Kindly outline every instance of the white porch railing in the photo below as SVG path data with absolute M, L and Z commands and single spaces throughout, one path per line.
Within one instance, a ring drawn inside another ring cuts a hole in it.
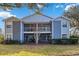
M 48 27 L 38 27 L 38 30 L 36 30 L 36 27 L 24 27 L 24 31 L 50 31 L 50 28 Z

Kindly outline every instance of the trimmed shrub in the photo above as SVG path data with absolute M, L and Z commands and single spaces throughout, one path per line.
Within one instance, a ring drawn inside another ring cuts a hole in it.
M 54 44 L 61 44 L 61 40 L 59 39 L 53 39 L 51 42 Z
M 4 36 L 2 35 L 0 35 L 0 44 L 3 40 L 4 42 Z
M 67 39 L 69 38 L 65 39 L 52 39 L 51 42 L 53 44 L 77 44 L 78 42 L 78 38 L 73 38 Z
M 5 40 L 0 43 L 4 44 L 19 44 L 19 41 L 17 40 Z
M 69 40 L 71 44 L 77 44 L 78 43 L 78 39 L 77 38 L 73 38 Z
M 69 39 L 61 39 L 61 43 L 64 44 L 70 44 L 70 43 Z
M 79 36 L 72 35 L 72 36 L 69 37 L 71 38 L 79 38 Z

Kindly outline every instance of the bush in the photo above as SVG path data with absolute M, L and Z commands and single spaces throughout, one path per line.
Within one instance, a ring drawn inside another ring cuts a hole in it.
M 72 36 L 69 37 L 71 38 L 79 38 L 79 36 L 72 35 Z
M 0 44 L 3 40 L 4 42 L 4 36 L 2 35 L 0 35 Z
M 52 39 L 51 42 L 53 44 L 77 44 L 78 42 L 78 38 L 73 38 L 67 39 L 69 38 L 65 39 Z
M 61 40 L 59 39 L 53 39 L 51 42 L 51 43 L 56 44 L 60 44 L 61 42 Z
M 5 40 L 0 43 L 4 44 L 19 44 L 19 41 L 17 40 Z
M 71 44 L 77 44 L 78 43 L 78 39 L 77 38 L 73 38 L 69 40 Z
M 61 39 L 61 43 L 64 44 L 70 44 L 70 40 L 69 42 L 70 39 Z

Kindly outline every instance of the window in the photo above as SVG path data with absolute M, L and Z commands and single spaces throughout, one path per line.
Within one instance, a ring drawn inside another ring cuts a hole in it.
M 11 34 L 7 34 L 7 39 L 11 39 L 10 40 L 12 39 L 12 35 Z
M 62 38 L 67 38 L 67 34 L 62 34 Z
M 67 23 L 65 21 L 62 26 L 65 27 L 67 27 Z
M 67 27 L 67 24 L 63 24 L 63 27 Z
M 11 25 L 7 25 L 7 28 L 11 28 Z

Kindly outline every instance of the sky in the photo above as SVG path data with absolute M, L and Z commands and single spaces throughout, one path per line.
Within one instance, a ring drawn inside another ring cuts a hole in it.
M 78 4 L 72 3 L 73 4 L 69 3 L 51 3 L 49 4 L 48 5 L 48 6 L 43 8 L 43 10 L 41 12 L 45 15 L 49 16 L 53 18 L 58 17 L 63 15 L 64 11 L 67 11 L 69 7 L 76 5 Z M 22 17 L 28 16 L 34 13 L 33 10 L 29 9 L 26 7 L 19 7 L 21 8 L 16 8 L 12 10 L 5 11 L 1 9 L 0 12 L 0 28 L 3 28 L 4 26 L 4 22 L 2 20 L 8 17 L 14 16 L 20 18 L 24 18 Z

